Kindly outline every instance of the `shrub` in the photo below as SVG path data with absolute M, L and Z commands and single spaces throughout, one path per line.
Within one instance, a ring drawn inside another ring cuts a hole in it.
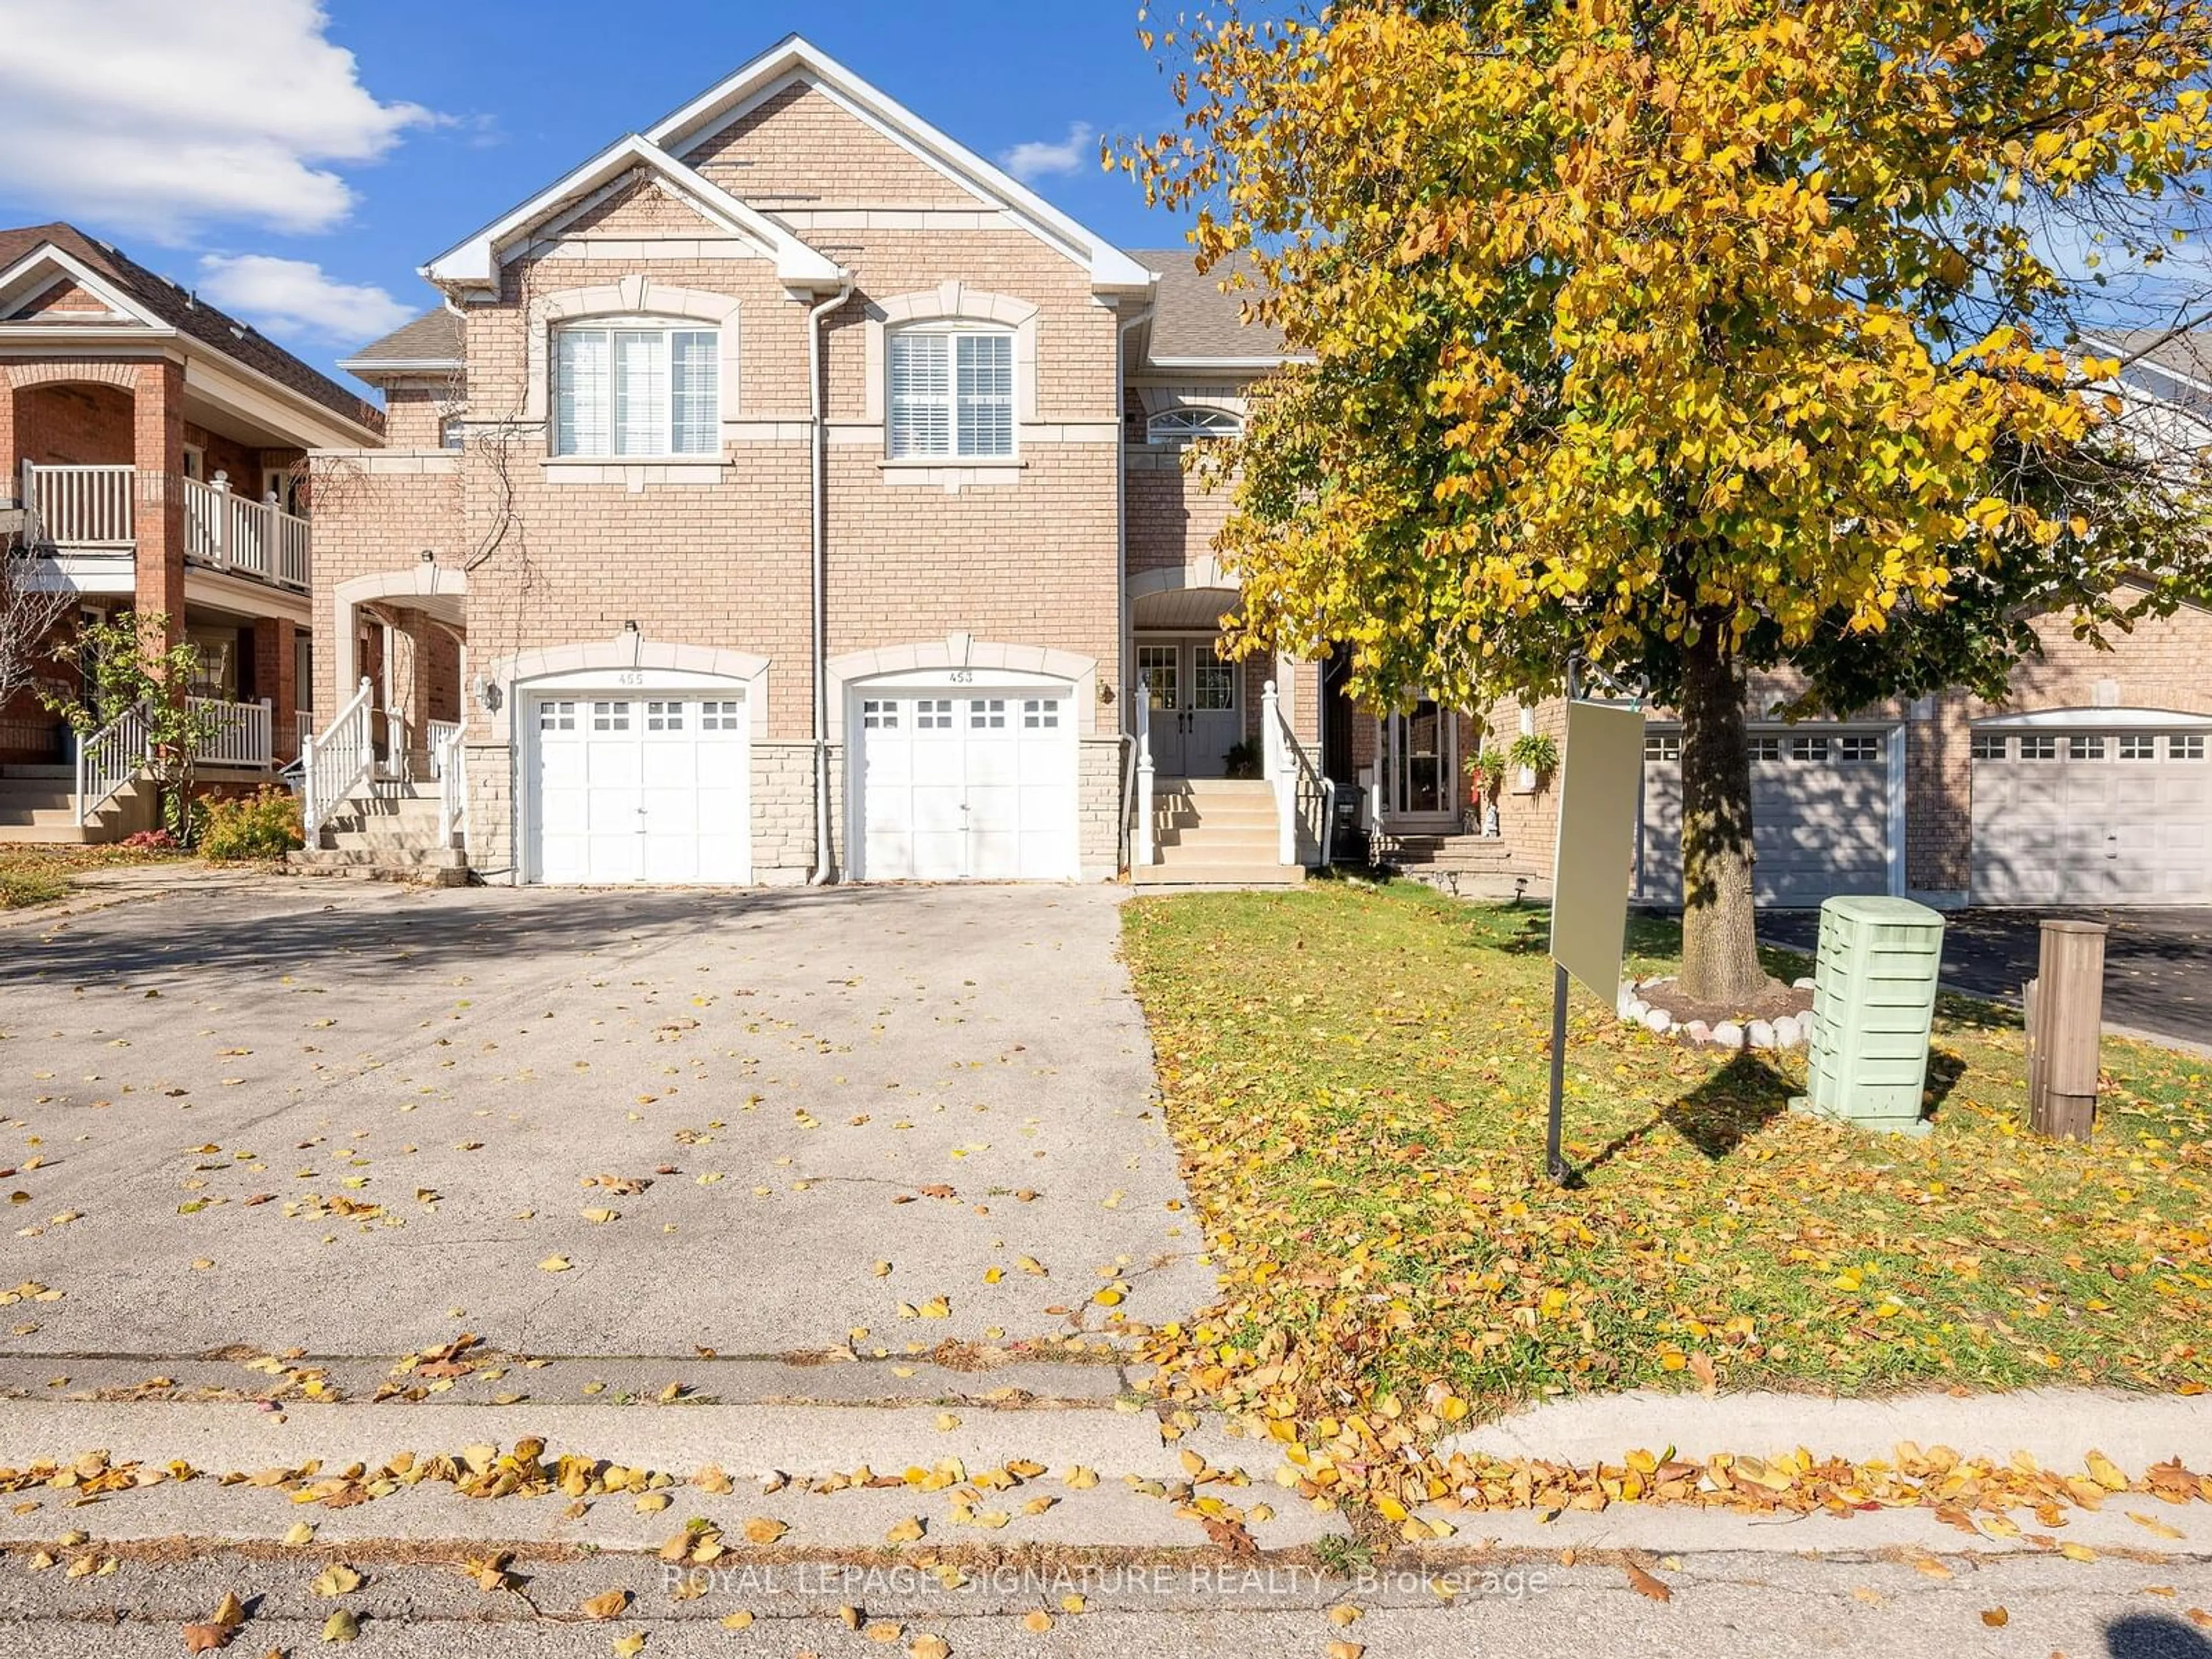
M 126 837 L 120 845 L 129 849 L 151 851 L 172 851 L 176 849 L 177 842 L 167 830 L 154 829 L 136 832 Z
M 299 802 L 287 790 L 265 785 L 252 798 L 214 802 L 208 806 L 205 826 L 199 838 L 200 852 L 211 860 L 229 860 L 274 858 L 304 846 Z

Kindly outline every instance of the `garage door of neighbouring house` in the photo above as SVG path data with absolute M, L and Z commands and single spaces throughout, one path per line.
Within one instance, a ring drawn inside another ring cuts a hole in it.
M 1079 874 L 1075 711 L 1072 690 L 1065 685 L 991 686 L 946 684 L 856 690 L 851 720 L 858 801 L 858 876 L 868 880 L 1072 879 Z
M 530 790 L 526 868 L 534 880 L 548 884 L 744 884 L 750 879 L 749 818 L 749 706 L 744 686 L 543 691 L 527 706 L 525 771 Z
M 1751 732 L 1755 890 L 1757 902 L 1780 907 L 1816 907 L 1827 897 L 1842 894 L 1883 894 L 1891 891 L 1892 733 L 1881 728 L 1801 726 Z M 1646 736 L 1639 897 L 1651 903 L 1682 902 L 1680 736 L 1679 727 L 1653 726 Z
M 2204 731 L 2161 731 L 2116 725 L 2101 728 L 1983 728 L 1972 736 L 1972 902 L 1996 905 L 2051 904 L 2212 903 L 2212 736 Z

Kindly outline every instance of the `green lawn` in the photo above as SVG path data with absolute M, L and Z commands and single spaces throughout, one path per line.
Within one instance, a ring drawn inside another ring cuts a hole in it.
M 2060 1382 L 2202 1390 L 2212 1376 L 2212 1067 L 2131 1042 L 2107 1044 L 2106 1098 L 2094 1144 L 2046 1144 L 2022 1130 L 2023 1038 L 2012 1016 L 1983 1004 L 1944 1000 L 1930 1073 L 1936 1131 L 1923 1141 L 1875 1135 L 1788 1115 L 1800 1061 L 1711 1055 L 1626 1028 L 1577 988 L 1568 1051 L 1565 1138 L 1583 1184 L 1557 1189 L 1541 1178 L 1550 992 L 1543 911 L 1454 902 L 1417 886 L 1321 882 L 1293 892 L 1147 897 L 1127 907 L 1124 949 L 1152 1030 L 1170 1115 L 1224 1283 L 1222 1300 L 1191 1325 L 1154 1334 L 1179 1391 L 1304 1427 L 1356 1408 L 1447 1423 L 1531 1394 L 1653 1384 L 1808 1387 L 1866 1393 L 1907 1386 L 1999 1388 Z M 1635 924 L 1630 971 L 1671 966 L 1680 937 L 1673 923 Z
M 85 870 L 125 865 L 166 861 L 183 856 L 173 851 L 126 848 L 119 845 L 87 846 L 0 843 L 0 910 L 50 902 L 67 896 L 76 874 Z

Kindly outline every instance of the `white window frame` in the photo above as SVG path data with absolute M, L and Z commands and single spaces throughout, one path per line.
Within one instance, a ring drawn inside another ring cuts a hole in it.
M 724 344 L 719 325 L 696 319 L 642 314 L 622 316 L 595 316 L 552 324 L 547 350 L 548 384 L 546 436 L 548 454 L 557 459 L 627 463 L 716 460 L 721 454 L 720 413 Z M 622 335 L 659 335 L 662 404 L 654 436 L 664 439 L 659 448 L 623 449 L 621 389 L 616 368 Z M 607 434 L 603 447 L 583 447 L 564 432 L 571 427 L 561 371 L 563 339 L 593 334 L 605 337 L 605 402 L 594 422 Z M 704 412 L 694 411 L 693 422 L 706 441 L 698 447 L 681 449 L 675 367 L 675 336 L 703 336 L 708 385 L 693 394 Z
M 1208 405 L 1184 405 L 1152 413 L 1146 422 L 1146 442 L 1158 447 L 1182 446 L 1192 442 L 1231 439 L 1243 435 L 1245 422 L 1232 410 Z
M 884 444 L 887 459 L 950 466 L 1011 462 L 1019 459 L 1021 419 L 1021 355 L 1014 328 L 960 318 L 906 323 L 887 334 L 884 359 Z M 964 447 L 958 361 L 962 340 L 984 338 L 1003 342 L 1006 356 L 1006 448 L 984 451 Z M 901 404 L 916 400 L 900 397 L 895 383 L 902 346 L 921 338 L 945 339 L 945 447 L 918 447 L 902 434 Z

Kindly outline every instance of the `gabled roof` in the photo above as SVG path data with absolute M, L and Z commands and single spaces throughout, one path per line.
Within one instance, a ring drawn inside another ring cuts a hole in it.
M 1132 256 L 1158 275 L 1146 356 L 1150 364 L 1163 367 L 1267 368 L 1285 361 L 1282 335 L 1271 326 L 1243 321 L 1243 307 L 1261 292 L 1250 257 L 1241 252 L 1201 273 L 1193 250 L 1187 248 L 1133 251 Z M 1241 276 L 1248 286 L 1224 290 L 1223 283 Z
M 462 318 L 443 304 L 412 319 L 392 332 L 365 346 L 339 365 L 348 372 L 372 380 L 380 376 L 429 374 L 456 370 L 464 367 L 464 331 Z
M 43 258 L 122 309 L 121 317 L 89 319 L 98 325 L 145 328 L 183 336 L 281 385 L 354 423 L 380 431 L 384 419 L 380 410 L 245 324 L 201 301 L 185 289 L 139 264 L 112 246 L 94 240 L 66 222 L 0 229 L 0 291 L 29 274 Z M 51 317 L 0 325 L 25 328 L 64 320 L 83 325 L 77 316 L 54 313 Z
M 775 262 L 779 280 L 792 288 L 833 288 L 845 275 L 841 268 L 781 227 L 737 199 L 647 139 L 633 133 L 615 143 L 569 174 L 429 262 L 421 273 L 435 284 L 462 289 L 495 287 L 505 251 L 527 232 L 640 167 L 653 173 L 709 219 L 758 244 Z
M 2120 380 L 2158 400 L 2180 407 L 2201 420 L 2212 416 L 2212 330 L 2140 330 L 2113 331 L 2096 337 L 2094 343 L 2112 351 L 2121 361 Z
M 798 81 L 816 88 L 915 155 L 1012 216 L 1035 234 L 1088 268 L 1095 289 L 1141 293 L 1152 285 L 1147 268 L 1084 227 L 980 155 L 955 141 L 794 33 L 646 130 L 647 139 L 679 155 Z

